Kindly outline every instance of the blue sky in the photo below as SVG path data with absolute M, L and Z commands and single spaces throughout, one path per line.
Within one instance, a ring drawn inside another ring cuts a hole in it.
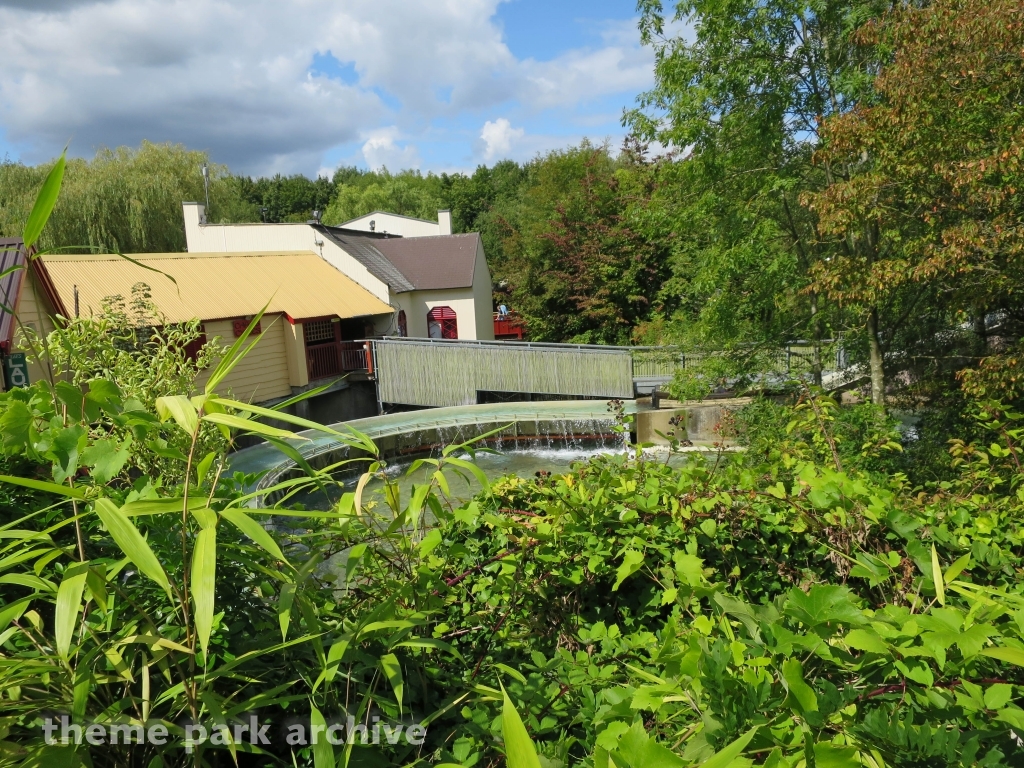
M 652 53 L 640 47 L 632 0 L 462 0 L 444 3 L 415 0 L 37 0 L 0 0 L 0 28 L 15 30 L 0 61 L 0 153 L 32 163 L 53 156 L 70 137 L 74 154 L 89 156 L 100 146 L 136 145 L 142 140 L 173 141 L 210 151 L 214 160 L 246 173 L 328 172 L 339 165 L 457 171 L 509 157 L 519 160 L 587 138 L 621 143 L 621 114 L 652 81 Z

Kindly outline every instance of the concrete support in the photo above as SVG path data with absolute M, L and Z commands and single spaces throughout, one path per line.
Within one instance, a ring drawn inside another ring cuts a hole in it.
M 289 375 L 289 384 L 293 387 L 305 387 L 309 382 L 304 337 L 303 323 L 287 323 L 284 330 L 286 355 Z

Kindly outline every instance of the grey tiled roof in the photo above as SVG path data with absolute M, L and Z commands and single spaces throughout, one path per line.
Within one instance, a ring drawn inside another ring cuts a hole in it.
M 396 293 L 411 291 L 416 288 L 395 265 L 390 262 L 376 246 L 377 241 L 385 239 L 381 236 L 354 234 L 352 230 L 343 230 L 339 228 L 320 225 L 313 227 L 362 264 L 375 276 L 387 284 Z

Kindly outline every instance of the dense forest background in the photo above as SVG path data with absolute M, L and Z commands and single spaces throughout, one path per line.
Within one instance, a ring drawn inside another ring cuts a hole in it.
M 623 114 L 629 136 L 621 147 L 586 142 L 520 163 L 506 160 L 465 175 L 339 168 L 330 179 L 295 176 L 252 179 L 212 163 L 209 216 L 213 222 L 303 221 L 319 210 L 330 225 L 379 209 L 433 220 L 439 208 L 451 208 L 456 232 L 482 232 L 498 299 L 523 315 L 531 339 L 588 343 L 679 343 L 687 349 L 723 352 L 716 375 L 724 379 L 757 366 L 756 353 L 802 338 L 820 346 L 841 337 L 846 355 L 870 374 L 870 396 L 877 403 L 900 393 L 917 400 L 937 397 L 955 383 L 955 372 L 1020 336 L 1021 173 L 1024 35 L 1018 3 L 963 0 L 893 7 L 870 0 L 810 3 L 692 0 L 677 4 L 675 17 L 690 20 L 696 38 L 672 37 L 661 3 L 642 0 L 640 32 L 656 54 L 655 87 Z M 184 250 L 180 202 L 205 198 L 200 167 L 212 158 L 180 146 L 145 144 L 70 162 L 64 193 L 41 245 L 141 252 Z M 48 167 L 0 164 L 0 234 L 16 232 Z

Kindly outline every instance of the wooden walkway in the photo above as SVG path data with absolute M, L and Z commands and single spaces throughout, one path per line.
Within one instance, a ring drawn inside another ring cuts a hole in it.
M 577 398 L 631 399 L 665 386 L 679 369 L 695 364 L 700 358 L 673 347 L 626 347 L 525 342 L 387 338 L 372 341 L 375 378 L 381 403 L 431 407 L 442 407 L 477 404 L 481 393 L 526 394 Z M 794 344 L 776 353 L 769 366 L 781 379 L 809 371 L 812 349 L 807 345 Z M 832 353 L 829 371 L 839 368 L 839 355 Z

